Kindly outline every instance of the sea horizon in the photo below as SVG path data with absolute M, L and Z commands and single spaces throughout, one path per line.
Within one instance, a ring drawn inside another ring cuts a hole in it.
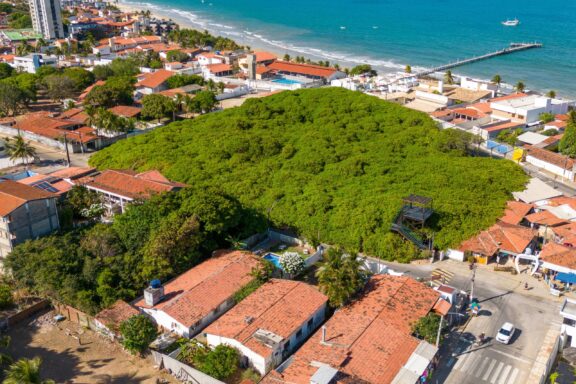
M 120 4 L 131 8 L 146 9 L 159 16 L 171 18 L 183 27 L 208 30 L 212 34 L 228 37 L 243 45 L 274 52 L 279 55 L 304 56 L 314 60 L 328 61 L 347 67 L 365 63 L 371 65 L 381 73 L 401 72 L 408 64 L 414 69 L 427 68 L 504 48 L 511 42 L 537 41 L 544 44 L 544 48 L 527 50 L 452 69 L 456 75 L 487 79 L 499 74 L 507 84 L 513 85 L 518 81 L 525 82 L 527 89 L 545 92 L 553 89 L 561 97 L 576 97 L 576 38 L 576 20 L 568 16 L 576 13 L 576 3 L 549 0 L 545 7 L 535 0 L 511 0 L 503 4 L 495 0 L 463 6 L 457 0 L 442 0 L 440 4 L 414 0 L 409 4 L 400 0 L 314 0 L 310 1 L 298 0 L 278 4 L 255 0 L 171 0 L 148 0 L 144 2 L 120 0 Z M 500 22 L 518 17 L 520 25 L 516 27 L 505 27 Z M 565 11 L 554 14 L 559 8 Z

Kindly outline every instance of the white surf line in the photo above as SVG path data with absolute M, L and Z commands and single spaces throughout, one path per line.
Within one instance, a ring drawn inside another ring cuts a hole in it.
M 492 351 L 497 353 L 508 357 L 528 364 L 533 364 L 533 361 L 527 360 L 501 351 L 495 350 L 497 349 L 492 349 Z

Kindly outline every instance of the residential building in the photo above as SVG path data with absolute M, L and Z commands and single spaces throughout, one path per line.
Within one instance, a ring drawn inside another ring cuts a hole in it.
M 275 370 L 271 371 L 260 383 L 268 384 L 353 383 L 375 384 L 400 383 L 415 384 L 428 375 L 436 362 L 437 347 L 417 338 L 412 335 L 412 324 L 432 312 L 447 314 L 451 305 L 441 298 L 438 292 L 408 277 L 382 274 L 371 277 L 361 297 L 351 304 L 339 309 L 298 351 Z
M 252 270 L 261 266 L 261 258 L 248 252 L 238 251 L 219 251 L 213 257 L 194 267 L 163 286 L 154 281 L 144 292 L 144 297 L 138 300 L 134 305 L 149 316 L 162 328 L 185 337 L 192 337 L 200 332 L 207 326 L 235 305 L 234 294 L 249 283 L 253 281 Z
M 537 231 L 533 229 L 503 222 L 498 222 L 488 229 L 465 241 L 461 244 L 458 250 L 466 255 L 468 254 L 474 257 L 479 264 L 488 264 L 494 257 L 509 256 L 514 256 L 525 253 L 529 249 L 534 249 L 537 236 Z
M 526 124 L 539 123 L 541 113 L 563 114 L 567 113 L 569 107 L 574 105 L 574 101 L 556 99 L 538 95 L 531 95 L 519 93 L 490 100 L 490 106 L 493 111 L 493 117 L 499 119 L 506 120 L 510 119 L 511 121 Z
M 482 80 L 474 79 L 466 77 L 460 77 L 460 85 L 462 88 L 474 91 L 491 91 L 491 97 L 494 97 L 499 87 L 497 84 L 490 82 Z
M 96 172 L 96 168 L 73 167 L 69 167 L 61 170 L 55 171 L 48 174 L 37 174 L 17 180 L 20 183 L 28 185 L 57 195 L 63 198 L 73 187 L 78 179 L 85 177 Z
M 61 9 L 60 0 L 29 0 L 30 13 L 34 30 L 46 39 L 56 39 L 65 37 L 61 14 L 62 10 Z
M 576 173 L 576 162 L 570 157 L 544 149 L 535 147 L 530 147 L 526 149 L 525 163 L 526 162 L 555 175 L 560 176 L 562 180 L 575 181 Z
M 149 199 L 152 195 L 167 192 L 176 191 L 186 186 L 184 184 L 173 182 L 164 177 L 161 173 L 155 170 L 139 173 L 129 170 L 106 170 L 96 175 L 87 177 L 77 181 L 79 183 L 103 196 L 108 215 L 112 215 L 116 213 L 124 213 L 126 205 L 136 200 Z
M 34 239 L 48 234 L 59 229 L 59 222 L 56 202 L 57 196 L 52 193 L 10 180 L 0 180 L 0 260 L 6 257 L 15 246 L 29 239 Z
M 160 92 L 168 89 L 167 82 L 168 79 L 177 73 L 167 70 L 161 69 L 157 71 L 152 73 L 146 73 L 139 76 L 138 81 L 136 85 L 136 91 L 144 95 L 146 95 Z
M 561 332 L 562 338 L 564 342 L 563 345 L 567 346 L 576 347 L 576 300 L 569 298 L 565 298 L 560 310 L 560 314 L 563 318 L 563 322 L 561 328 Z
M 57 57 L 53 57 L 43 54 L 34 53 L 24 56 L 14 56 L 12 66 L 17 70 L 23 72 L 31 73 L 35 73 L 42 66 L 57 66 L 58 61 Z
M 242 355 L 245 364 L 249 365 L 263 375 L 280 364 L 287 357 L 293 353 L 301 343 L 324 322 L 326 314 L 328 298 L 314 287 L 302 282 L 288 280 L 272 279 L 246 298 L 225 314 L 206 328 L 203 332 L 209 346 L 214 347 L 223 344 L 236 348 Z
M 541 268 L 560 273 L 569 273 L 576 274 L 576 248 L 559 244 L 552 242 L 548 242 L 543 247 L 541 251 L 538 255 L 541 263 Z
M 307 64 L 303 64 L 281 61 L 276 61 L 267 66 L 278 74 L 286 76 L 301 77 L 309 79 L 321 81 L 325 83 L 329 83 L 333 80 L 346 77 L 346 74 L 333 68 Z

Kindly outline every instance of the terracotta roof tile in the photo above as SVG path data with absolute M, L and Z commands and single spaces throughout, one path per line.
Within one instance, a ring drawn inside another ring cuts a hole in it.
M 109 111 L 116 115 L 126 117 L 134 117 L 138 116 L 141 112 L 141 108 L 133 106 L 129 106 L 119 105 L 113 107 L 109 109 Z
M 145 78 L 136 84 L 137 87 L 156 88 L 163 84 L 171 77 L 175 75 L 175 73 L 171 71 L 163 70 L 165 69 L 161 69 L 151 74 L 148 74 Z
M 576 248 L 564 246 L 553 242 L 550 242 L 545 245 L 540 253 L 540 259 L 546 262 L 556 265 L 571 269 L 576 270 Z
M 533 205 L 517 201 L 508 201 L 506 209 L 504 215 L 500 220 L 501 221 L 510 224 L 518 225 L 529 212 L 533 209 Z
M 272 279 L 250 295 L 228 312 L 205 329 L 204 333 L 210 334 L 236 340 L 261 356 L 267 357 L 274 351 L 255 338 L 254 333 L 260 329 L 274 333 L 285 340 L 297 331 L 310 318 L 321 308 L 326 305 L 328 299 L 314 287 L 304 283 L 290 280 Z M 245 322 L 246 317 L 253 319 L 250 323 Z
M 153 307 L 160 310 L 187 327 L 191 327 L 232 296 L 238 290 L 254 279 L 251 275 L 252 270 L 260 265 L 262 259 L 248 252 L 236 251 L 223 251 L 167 283 L 164 287 L 165 299 Z M 134 304 L 138 307 L 148 308 L 143 299 Z
M 562 225 L 568 223 L 566 220 L 559 218 L 549 211 L 543 210 L 544 211 L 537 212 L 526 216 L 526 220 L 531 223 L 542 225 L 551 226 L 549 227 Z
M 211 64 L 206 66 L 211 73 L 215 74 L 219 73 L 232 71 L 232 66 L 228 64 Z
M 135 315 L 138 315 L 140 312 L 129 304 L 122 300 L 118 300 L 111 306 L 103 310 L 96 315 L 95 319 L 113 331 L 117 332 L 121 323 Z
M 17 208 L 30 201 L 51 198 L 55 198 L 57 195 L 15 181 L 9 180 L 0 181 L 0 216 L 5 216 L 9 214 Z
M 527 149 L 527 155 L 543 161 L 557 166 L 563 169 L 572 170 L 575 164 L 575 161 L 569 157 L 545 149 L 537 148 L 532 146 Z
M 481 254 L 488 257 L 492 256 L 499 251 L 516 254 L 523 253 L 533 240 L 536 235 L 536 231 L 532 229 L 503 222 L 498 222 L 489 229 L 481 232 L 477 235 L 463 242 L 459 249 L 462 251 L 467 251 Z
M 282 372 L 273 371 L 264 379 L 263 384 L 276 383 L 309 384 L 311 378 L 318 369 L 319 364 L 326 364 L 340 371 L 341 375 L 350 377 L 351 382 L 381 384 L 390 383 L 410 357 L 421 341 L 411 335 L 411 324 L 430 312 L 439 300 L 439 293 L 410 278 L 387 275 L 378 275 L 372 277 L 363 296 L 351 304 L 336 311 L 332 318 L 325 323 L 326 341 L 322 342 L 322 329 L 315 333 L 295 354 L 292 361 Z
M 280 72 L 300 74 L 306 76 L 310 76 L 321 77 L 326 78 L 332 76 L 337 70 L 333 68 L 326 67 L 306 64 L 302 64 L 280 61 L 276 61 L 271 64 L 267 67 Z
M 86 178 L 81 181 L 86 187 L 120 195 L 132 199 L 150 198 L 154 194 L 172 191 L 183 187 L 183 184 L 172 182 L 166 179 L 162 180 L 158 178 L 154 179 L 147 177 L 149 172 L 135 175 L 127 170 L 106 170 L 95 176 Z

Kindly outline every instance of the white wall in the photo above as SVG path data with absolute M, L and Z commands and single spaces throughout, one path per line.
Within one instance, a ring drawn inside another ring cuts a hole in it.
M 571 170 L 564 170 L 560 167 L 546 162 L 536 158 L 530 155 L 526 155 L 526 162 L 534 165 L 540 168 L 552 173 L 560 176 L 571 181 L 574 181 L 574 172 Z
M 261 375 L 265 375 L 270 369 L 275 368 L 271 366 L 267 367 L 268 360 L 262 356 L 248 348 L 240 342 L 234 339 L 226 338 L 211 334 L 206 334 L 207 344 L 211 347 L 215 347 L 222 344 L 230 346 L 235 348 L 240 351 L 241 354 L 248 359 L 250 366 L 257 370 Z M 272 355 L 280 355 L 281 351 L 277 347 L 276 350 L 272 351 Z

